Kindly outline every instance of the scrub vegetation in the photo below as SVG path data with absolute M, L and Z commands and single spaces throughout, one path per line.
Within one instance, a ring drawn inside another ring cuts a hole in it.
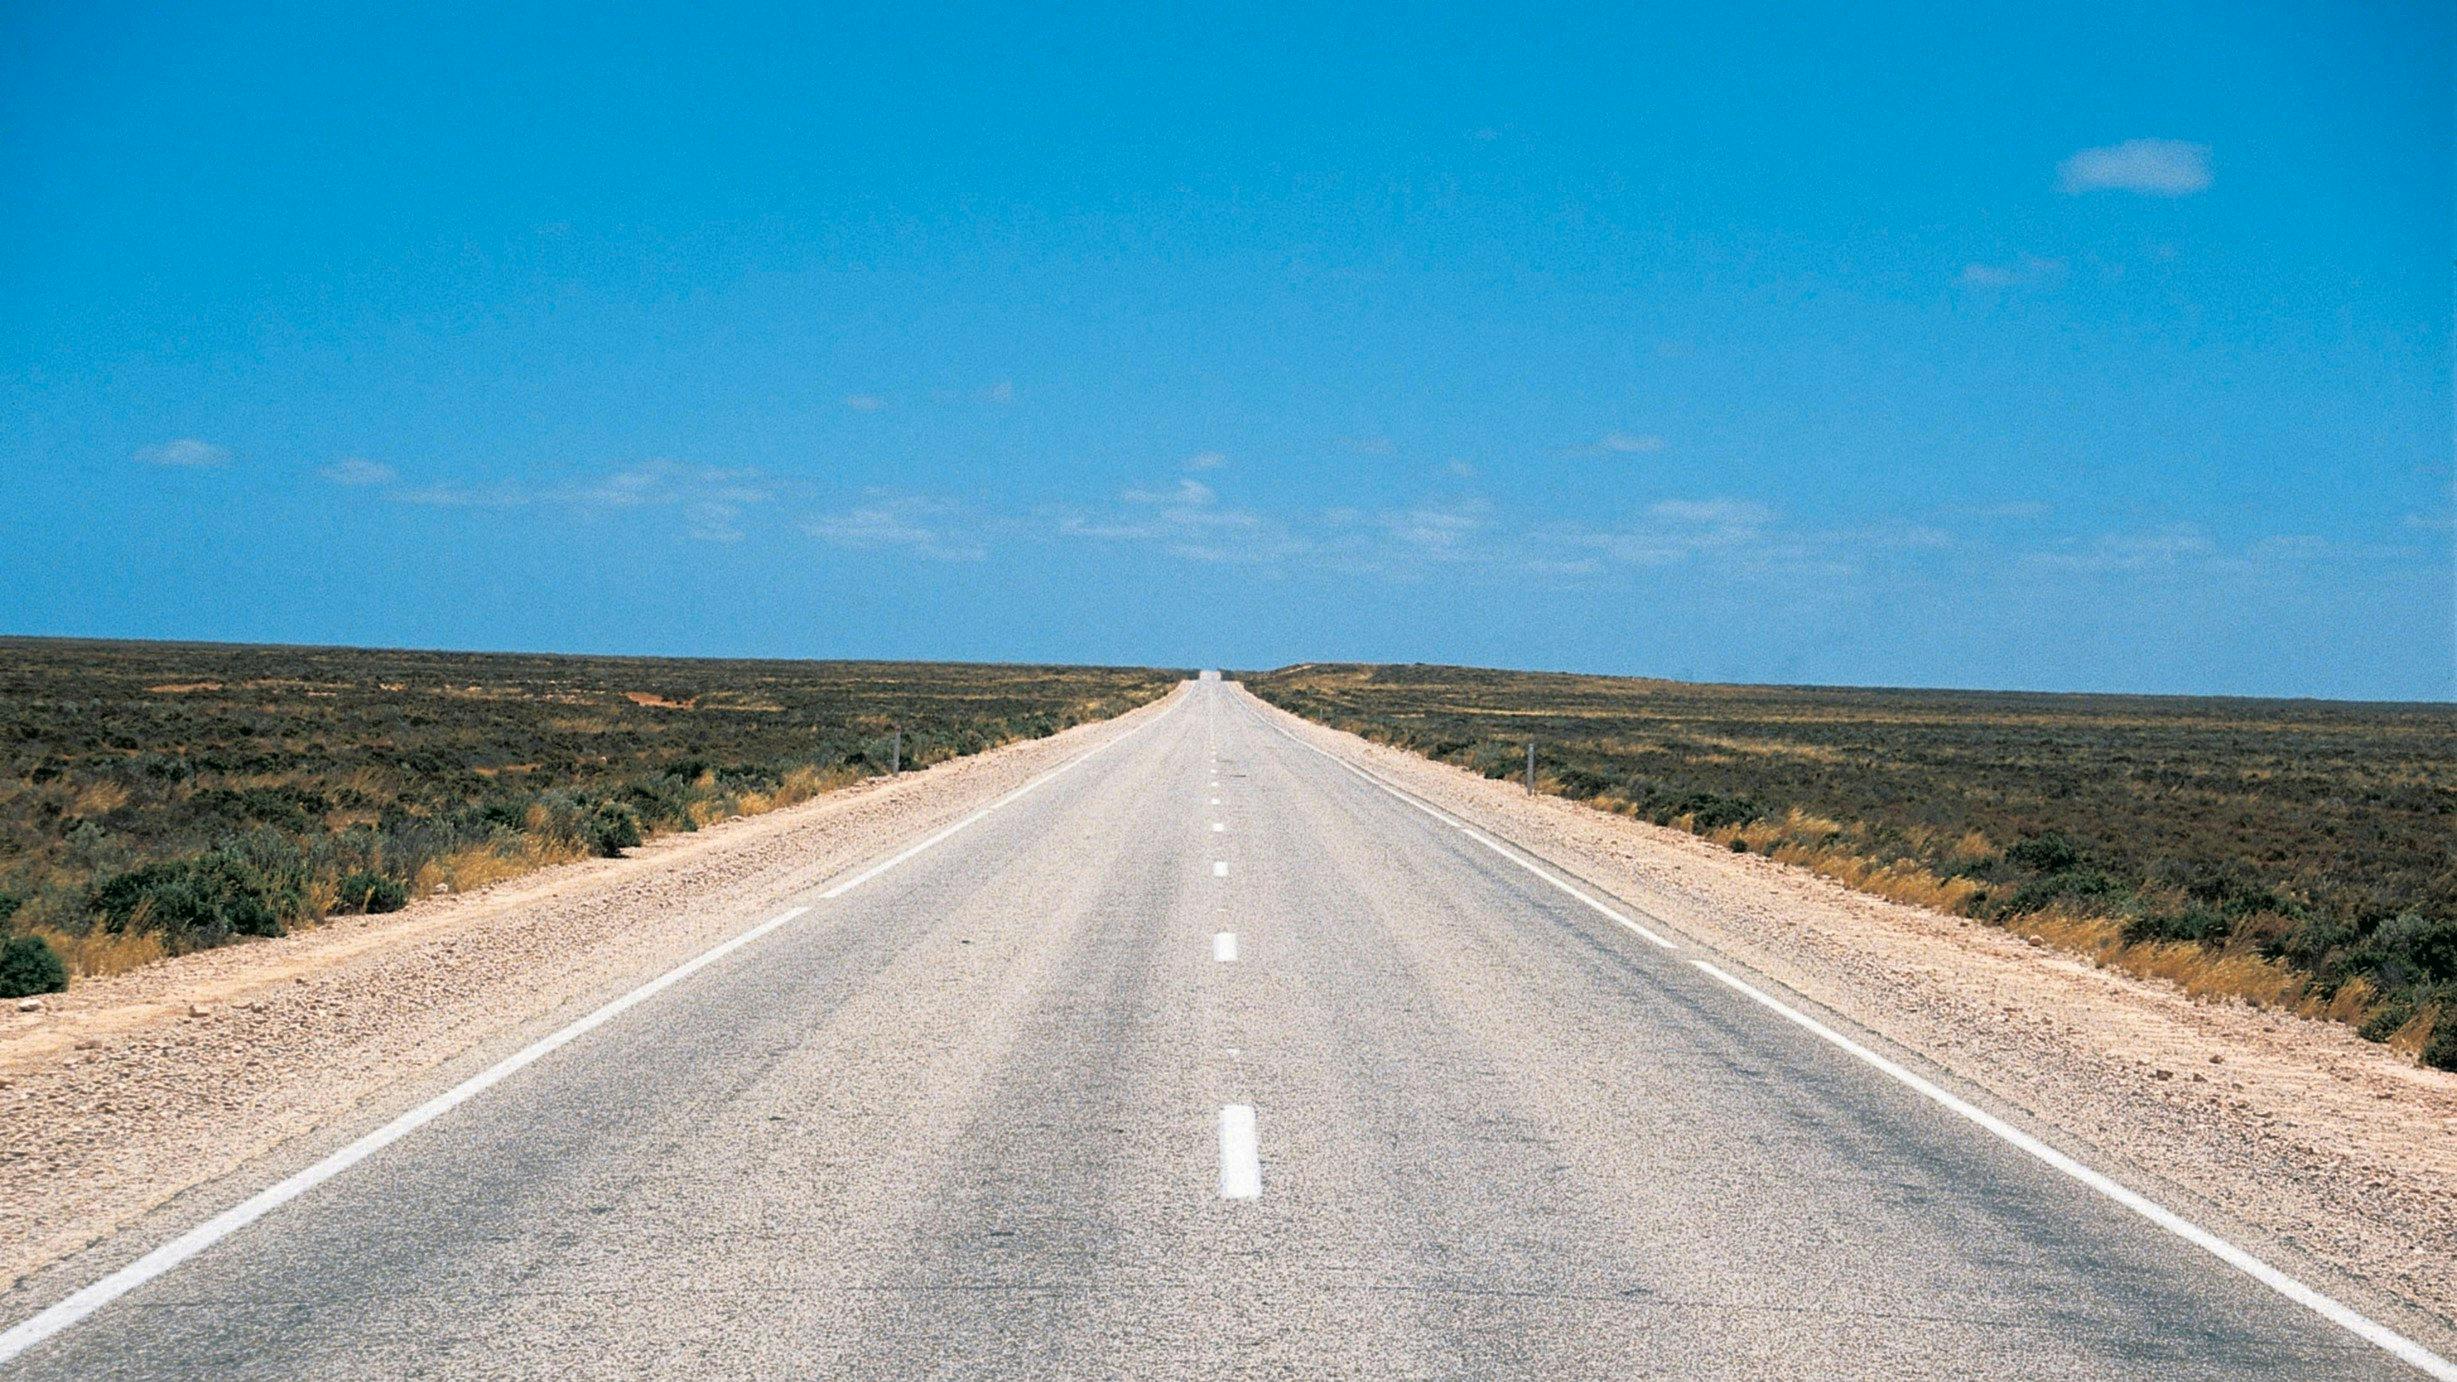
M 1527 742 L 1537 743 L 1537 788 L 1805 867 L 1867 892 L 1976 918 L 2205 995 L 2339 1019 L 2442 1068 L 2457 1068 L 2457 706 L 1718 685 L 1423 666 L 1305 665 L 1244 678 L 1266 700 L 1326 724 L 1502 779 L 1523 773 Z
M 944 664 L 679 660 L 5 639 L 0 652 L 0 987 L 45 992 L 73 973 L 107 972 L 245 936 L 272 935 L 333 914 L 393 912 L 416 896 L 477 886 L 558 861 L 619 853 L 653 835 L 792 804 L 889 768 L 897 729 L 908 769 L 1115 715 L 1164 694 L 1183 674 L 1164 670 Z

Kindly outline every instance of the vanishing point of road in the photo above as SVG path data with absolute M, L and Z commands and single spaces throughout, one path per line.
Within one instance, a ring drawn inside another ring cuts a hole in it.
M 1206 678 L 1164 711 L 951 828 L 820 888 L 771 921 L 528 1050 L 10 1332 L 0 1348 L 27 1377 L 731 1374 L 898 1377 L 2415 1376 L 2409 1365 L 1997 1124 L 1629 911 L 1300 741 L 1236 686 Z

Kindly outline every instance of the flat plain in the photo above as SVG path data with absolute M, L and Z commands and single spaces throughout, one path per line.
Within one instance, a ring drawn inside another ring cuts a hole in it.
M 873 662 L 719 661 L 7 638 L 0 641 L 0 928 L 46 938 L 78 973 L 105 973 L 245 935 L 267 935 L 335 913 L 395 910 L 410 897 L 470 888 L 568 859 L 618 852 L 650 836 L 803 801 L 833 786 L 1107 718 L 1167 693 L 1182 674 L 1160 670 Z

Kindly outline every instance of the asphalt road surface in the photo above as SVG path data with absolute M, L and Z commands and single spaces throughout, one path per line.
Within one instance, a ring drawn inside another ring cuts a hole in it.
M 1207 681 L 1148 724 L 940 840 L 799 901 L 804 908 L 227 1231 L 207 1230 L 184 1261 L 101 1288 L 83 1319 L 16 1336 L 27 1377 L 743 1374 L 873 1377 L 2415 1376 L 2385 1352 L 1735 987 L 1684 939 L 1659 946 L 1491 845 L 1282 733 L 1236 688 Z

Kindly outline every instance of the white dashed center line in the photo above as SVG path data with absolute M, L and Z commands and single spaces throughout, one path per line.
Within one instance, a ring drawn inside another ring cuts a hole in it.
M 1227 877 L 1229 868 L 1227 861 L 1215 861 L 1212 867 L 1214 877 Z
M 1220 1173 L 1219 1194 L 1226 1199 L 1254 1199 L 1259 1197 L 1261 1189 L 1256 1113 L 1251 1105 L 1229 1105 L 1223 1107 L 1220 1116 Z
M 1213 955 L 1216 962 L 1235 962 L 1238 958 L 1238 943 L 1236 935 L 1231 932 L 1215 933 L 1213 941 Z

